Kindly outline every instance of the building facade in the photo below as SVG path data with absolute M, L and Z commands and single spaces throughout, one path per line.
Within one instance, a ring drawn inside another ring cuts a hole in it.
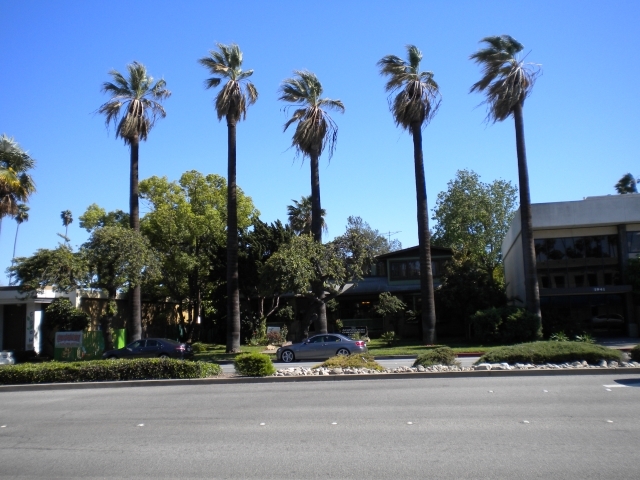
M 629 259 L 640 255 L 640 195 L 629 194 L 592 197 L 577 201 L 532 204 L 532 218 L 536 257 L 536 268 L 541 301 L 543 328 L 546 332 L 585 329 L 597 334 L 604 333 L 637 336 L 638 315 L 632 299 L 632 287 L 625 280 L 624 272 Z M 520 215 L 518 211 L 504 240 L 502 247 L 508 298 L 518 305 L 524 305 L 525 297 Z

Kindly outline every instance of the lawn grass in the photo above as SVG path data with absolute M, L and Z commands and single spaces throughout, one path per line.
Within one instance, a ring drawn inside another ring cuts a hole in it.
M 447 346 L 453 349 L 454 353 L 477 353 L 481 354 L 485 353 L 496 345 L 485 345 L 459 338 L 453 339 L 443 339 L 439 345 L 429 346 L 423 345 L 421 341 L 417 339 L 400 340 L 390 347 L 382 339 L 373 339 L 367 342 L 367 346 L 371 355 L 376 356 L 418 356 L 436 347 Z M 231 354 L 225 353 L 226 345 L 210 344 L 201 344 L 205 347 L 205 351 L 199 353 L 195 353 L 194 360 L 213 362 L 228 360 L 233 361 L 237 354 Z M 257 346 L 241 345 L 241 353 L 261 353 L 265 351 L 266 346 Z M 275 361 L 275 349 L 273 353 L 269 353 L 270 357 Z
M 211 344 L 203 344 L 206 350 L 200 353 L 195 353 L 193 360 L 197 360 L 211 362 L 215 362 L 227 360 L 233 361 L 238 354 L 236 353 L 225 353 L 226 347 L 225 345 Z M 259 346 L 241 345 L 241 353 L 261 353 L 266 350 L 266 346 Z M 269 355 L 273 361 L 275 358 L 275 349 L 272 354 Z

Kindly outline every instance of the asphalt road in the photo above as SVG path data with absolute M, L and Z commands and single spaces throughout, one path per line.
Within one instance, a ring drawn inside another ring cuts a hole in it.
M 637 479 L 640 471 L 640 375 L 575 376 L 468 378 L 412 378 L 392 380 L 149 387 L 0 393 L 0 479 L 108 478 L 242 478 L 317 478 L 392 479 L 396 478 L 497 479 L 561 478 L 566 479 Z

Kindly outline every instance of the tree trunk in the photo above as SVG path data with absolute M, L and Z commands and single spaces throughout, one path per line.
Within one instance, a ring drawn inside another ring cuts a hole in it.
M 227 338 L 226 353 L 236 353 L 240 351 L 240 313 L 238 267 L 238 238 L 237 215 L 236 168 L 236 119 L 229 115 L 227 117 L 228 133 L 228 187 L 227 210 Z
M 139 162 L 138 158 L 139 148 L 139 138 L 136 136 L 130 139 L 130 227 L 134 230 L 140 232 L 139 207 L 138 169 Z M 130 327 L 131 335 L 131 341 L 135 341 L 140 339 L 142 334 L 141 315 L 141 289 L 139 285 L 136 285 L 131 288 L 130 301 L 130 315 L 131 323 Z
M 416 190 L 419 246 L 420 256 L 420 277 L 422 308 L 421 320 L 422 340 L 425 344 L 436 344 L 436 319 L 431 262 L 430 241 L 430 235 L 428 219 L 428 209 L 422 147 L 421 123 L 415 122 L 411 126 L 414 148 L 414 155 Z
M 312 217 L 311 231 L 315 242 L 322 243 L 322 223 L 319 172 L 319 149 L 315 149 L 310 156 L 311 176 Z M 316 334 L 327 334 L 327 328 L 326 305 L 324 300 L 325 294 L 324 284 L 321 280 L 320 282 L 314 282 L 313 291 L 317 299 L 315 306 L 317 317 L 315 321 L 315 326 Z
M 519 179 L 520 201 L 521 233 L 524 269 L 526 300 L 526 309 L 540 319 L 538 334 L 542 335 L 540 301 L 536 267 L 535 250 L 533 235 L 530 194 L 525 142 L 522 104 L 518 103 L 514 108 L 513 114 L 515 125 Z
M 19 227 L 20 223 L 18 223 L 16 227 L 16 232 L 14 242 L 13 253 L 11 263 L 12 267 L 14 264 L 16 249 L 18 235 Z M 9 286 L 13 285 L 12 284 L 12 280 L 13 272 L 11 272 L 9 278 Z

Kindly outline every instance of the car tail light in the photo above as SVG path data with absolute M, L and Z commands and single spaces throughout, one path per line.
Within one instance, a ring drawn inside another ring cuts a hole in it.
M 176 351 L 185 351 L 185 347 L 184 345 L 180 345 L 176 347 Z
M 355 345 L 359 347 L 364 347 L 366 345 L 364 341 L 357 341 L 356 340 Z

